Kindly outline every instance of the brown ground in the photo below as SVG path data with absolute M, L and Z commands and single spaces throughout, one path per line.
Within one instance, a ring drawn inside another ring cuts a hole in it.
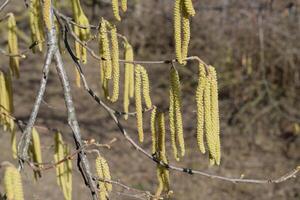
M 198 152 L 195 137 L 195 110 L 194 94 L 197 78 L 196 71 L 197 67 L 193 64 L 185 68 L 180 68 L 183 87 L 183 109 L 187 154 L 182 162 L 176 163 L 172 157 L 171 147 L 167 149 L 170 162 L 182 167 L 186 166 L 214 174 L 231 177 L 238 177 L 242 175 L 246 178 L 276 178 L 296 167 L 300 162 L 300 136 L 292 128 L 296 121 L 285 119 L 278 119 L 269 111 L 275 109 L 267 102 L 253 106 L 253 110 L 242 113 L 243 120 L 237 117 L 232 120 L 237 104 L 238 99 L 244 96 L 232 96 L 236 91 L 227 90 L 231 88 L 225 85 L 232 80 L 220 73 L 220 85 L 225 86 L 220 95 L 220 104 L 222 148 L 222 162 L 220 167 L 209 167 L 207 155 L 203 156 Z M 73 96 L 83 137 L 84 139 L 93 138 L 102 143 L 108 143 L 112 138 L 117 138 L 110 151 L 104 148 L 100 150 L 108 161 L 113 179 L 135 188 L 155 192 L 157 183 L 154 163 L 135 150 L 122 136 L 113 122 L 102 108 L 97 105 L 83 89 L 79 89 L 73 84 Z M 296 178 L 283 183 L 263 185 L 251 184 L 235 184 L 194 175 L 192 176 L 171 171 L 171 188 L 174 192 L 173 199 L 181 199 L 196 200 L 200 199 L 219 200 L 243 199 L 248 200 L 256 199 L 263 200 L 300 200 L 300 179 Z M 136 10 L 128 10 L 134 13 L 126 18 L 120 32 L 130 36 L 137 50 L 137 60 L 143 59 L 152 60 L 156 58 L 168 58 L 174 48 L 167 45 L 171 34 L 170 10 L 169 6 L 164 6 L 161 13 L 156 6 L 151 4 L 153 12 L 153 18 L 145 19 L 145 23 L 149 25 L 147 33 L 143 34 L 135 32 L 137 28 L 129 23 L 132 16 L 143 33 L 146 25 L 139 22 L 135 17 L 149 14 L 147 10 L 141 13 Z M 14 97 L 15 111 L 14 116 L 25 121 L 28 119 L 38 87 L 41 74 L 42 60 L 41 55 L 31 55 L 21 62 L 21 78 L 14 81 Z M 45 98 L 46 103 L 42 104 L 37 125 L 60 129 L 66 142 L 73 145 L 72 134 L 66 123 L 66 116 L 62 93 L 54 66 L 52 66 Z M 56 183 L 55 173 L 54 169 L 44 172 L 42 177 L 38 182 L 34 182 L 30 168 L 26 167 L 26 171 L 22 175 L 26 199 L 64 199 Z M 150 76 L 153 102 L 163 108 L 167 108 L 168 78 L 168 66 L 164 65 L 148 66 Z M 100 94 L 98 63 L 91 57 L 84 70 L 91 87 Z M 74 163 L 73 200 L 89 199 L 89 193 Z M 40 129 L 44 161 L 53 161 L 53 132 Z M 12 159 L 10 148 L 10 134 L 0 131 L 0 161 L 10 161 L 16 164 Z M 132 194 L 132 191 L 124 191 L 116 185 L 110 199 L 136 199 L 124 194 Z M 194 30 L 192 42 L 192 54 L 198 54 L 197 45 L 202 47 L 201 34 Z M 146 141 L 141 145 L 149 151 L 151 147 L 148 121 L 150 115 L 146 113 L 145 128 Z M 122 120 L 130 135 L 136 139 L 135 119 L 131 119 L 127 122 Z M 64 54 L 65 62 L 71 82 L 74 83 L 73 65 L 68 55 Z M 215 53 L 209 54 L 215 48 L 211 46 L 210 50 L 201 49 L 205 54 L 200 57 L 214 64 Z M 166 23 L 167 28 L 157 30 L 150 24 L 160 18 Z M 233 88 L 240 91 L 247 90 L 241 77 Z M 8 59 L 2 55 L 1 60 L 1 69 L 7 67 Z M 122 99 L 112 107 L 122 110 Z M 193 26 L 195 30 L 202 25 L 195 22 Z M 299 102 L 294 112 L 299 115 Z M 92 166 L 95 156 L 89 155 Z M 0 169 L 0 182 L 3 176 L 3 169 Z M 153 42 L 148 48 L 150 35 Z M 218 66 L 217 71 L 227 71 Z M 3 192 L 3 184 L 0 184 L 0 192 Z M 121 190 L 122 196 L 116 192 Z

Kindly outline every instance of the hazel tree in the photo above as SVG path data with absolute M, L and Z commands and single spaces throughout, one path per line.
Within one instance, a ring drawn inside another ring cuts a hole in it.
M 86 199 L 101 200 L 109 199 L 110 193 L 115 185 L 130 190 L 131 187 L 113 179 L 109 166 L 104 154 L 96 147 L 100 145 L 95 139 L 83 140 L 83 135 L 79 126 L 71 92 L 69 75 L 66 71 L 62 51 L 67 52 L 74 64 L 74 70 L 76 74 L 76 86 L 82 88 L 98 105 L 106 110 L 110 118 L 114 122 L 120 133 L 140 154 L 153 161 L 156 167 L 158 184 L 155 193 L 140 191 L 145 199 L 162 199 L 177 195 L 171 189 L 171 176 L 173 171 L 236 183 L 274 184 L 286 181 L 296 176 L 300 169 L 299 166 L 277 179 L 232 178 L 208 173 L 186 167 L 179 167 L 169 161 L 168 156 L 173 156 L 175 160 L 180 161 L 185 155 L 185 143 L 183 118 L 182 113 L 182 98 L 180 74 L 178 68 L 185 67 L 188 61 L 198 66 L 197 80 L 198 85 L 194 95 L 197 115 L 196 132 L 199 151 L 209 157 L 210 165 L 221 165 L 221 146 L 219 116 L 217 71 L 214 67 L 205 63 L 199 56 L 189 56 L 188 52 L 190 40 L 190 21 L 196 14 L 192 0 L 174 0 L 173 28 L 174 34 L 174 52 L 175 58 L 154 61 L 136 60 L 134 54 L 135 50 L 127 37 L 118 31 L 118 22 L 122 21 L 121 17 L 127 10 L 127 0 L 111 0 L 111 9 L 115 19 L 110 21 L 98 15 L 99 24 L 92 25 L 84 11 L 79 0 L 68 0 L 68 5 L 72 12 L 72 16 L 68 16 L 61 12 L 57 2 L 53 0 L 37 0 L 25 1 L 27 8 L 24 12 L 28 12 L 32 40 L 29 50 L 19 50 L 19 37 L 15 14 L 10 12 L 6 13 L 5 7 L 11 2 L 7 0 L 0 6 L 0 12 L 6 14 L 0 23 L 6 23 L 7 41 L 8 50 L 0 52 L 9 57 L 9 69 L 0 71 L 0 123 L 3 129 L 11 134 L 11 146 L 15 164 L 6 161 L 0 164 L 5 168 L 4 179 L 5 197 L 9 200 L 24 200 L 24 194 L 21 177 L 23 169 L 28 166 L 33 170 L 35 180 L 39 181 L 43 171 L 52 169 L 56 171 L 57 182 L 66 200 L 72 200 L 72 171 L 76 169 L 80 172 L 86 186 L 90 191 L 90 196 Z M 40 136 L 35 126 L 36 119 L 46 90 L 51 62 L 55 64 L 58 77 L 63 91 L 68 123 L 73 134 L 75 149 L 71 149 L 70 145 L 63 141 L 63 134 L 56 129 L 52 129 L 55 134 L 54 139 L 55 149 L 53 160 L 45 162 L 42 158 Z M 29 119 L 25 122 L 14 118 L 13 93 L 13 81 L 23 77 L 20 73 L 20 60 L 36 52 L 42 52 L 45 56 L 39 88 Z M 169 74 L 164 75 L 169 79 L 168 95 L 169 99 L 169 105 L 167 110 L 157 106 L 151 97 L 151 81 L 148 76 L 148 68 L 149 64 L 154 65 L 158 64 L 169 65 Z M 102 92 L 99 96 L 91 88 L 82 66 L 86 64 L 88 54 L 99 63 L 100 79 Z M 151 129 L 152 152 L 147 152 L 142 145 L 145 137 L 143 125 L 149 122 Z M 129 133 L 122 124 L 130 117 L 136 118 L 136 131 Z M 166 155 L 166 134 L 170 134 L 171 148 L 173 155 Z M 97 158 L 92 163 L 87 157 L 87 153 L 97 153 Z M 90 40 L 98 43 L 98 51 L 89 46 Z M 120 111 L 114 108 L 115 103 L 122 103 L 124 110 Z M 150 114 L 150 121 L 146 123 L 144 116 Z M 132 134 L 138 134 L 138 142 L 133 139 Z M 72 159 L 77 160 L 77 167 L 72 166 Z M 125 77 L 122 84 L 119 77 Z M 17 142 L 17 136 L 20 132 L 20 138 Z M 96 165 L 93 172 L 91 165 Z

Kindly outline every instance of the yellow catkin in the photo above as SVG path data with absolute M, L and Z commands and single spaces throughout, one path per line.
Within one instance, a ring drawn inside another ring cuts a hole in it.
M 193 0 L 183 0 L 184 6 L 185 11 L 186 11 L 189 16 L 194 16 L 196 12 L 195 11 L 192 1 Z
M 33 128 L 32 131 L 32 142 L 34 153 L 34 162 L 42 163 L 42 159 L 41 148 L 39 134 L 35 128 Z
M 4 187 L 6 195 L 6 198 L 9 200 L 13 200 L 14 198 L 14 189 L 13 172 L 13 167 L 11 166 L 7 166 L 9 167 L 6 167 L 4 174 Z
M 174 104 L 174 96 L 172 88 L 170 88 L 169 95 L 169 119 L 170 135 L 171 143 L 173 151 L 174 158 L 178 161 L 179 161 L 179 157 L 177 147 L 176 130 L 175 124 L 176 120 L 175 122 Z
M 213 131 L 212 123 L 211 108 L 211 78 L 210 74 L 209 74 L 206 80 L 206 82 L 204 92 L 204 108 L 205 126 L 205 134 L 207 142 L 209 153 L 211 158 L 213 158 L 213 161 L 216 157 L 215 150 L 215 139 Z M 212 164 L 215 162 L 211 162 L 209 162 Z
M 188 54 L 188 50 L 190 39 L 190 23 L 189 18 L 186 12 L 183 12 L 182 17 L 182 35 L 183 33 L 182 40 L 182 58 L 183 60 L 187 58 Z M 187 62 L 182 62 L 185 63 Z
M 127 10 L 127 0 L 121 0 L 121 8 L 123 12 L 126 12 Z
M 107 21 L 102 18 L 100 25 L 99 38 L 100 43 L 99 46 L 100 54 L 101 58 L 104 58 L 101 61 L 101 67 L 104 68 L 104 74 L 105 79 L 111 79 L 112 75 L 111 55 L 110 52 L 108 35 L 107 30 Z
M 30 25 L 32 42 L 37 42 L 37 45 L 33 48 L 33 52 L 35 52 L 37 50 L 41 52 L 43 47 L 42 42 L 44 39 L 43 33 L 44 34 L 41 17 L 42 13 L 41 12 L 41 8 L 40 1 L 38 0 L 32 0 L 30 9 L 29 16 Z
M 119 14 L 119 7 L 118 0 L 112 0 L 111 4 L 112 2 L 112 6 L 113 14 L 114 16 L 117 21 L 121 21 L 121 18 Z
M 177 133 L 176 136 L 180 150 L 180 154 L 182 158 L 185 154 L 185 149 L 183 133 L 183 126 L 181 108 L 181 96 L 180 81 L 178 71 L 174 68 L 172 68 L 171 71 L 171 88 L 173 92 L 174 98 L 174 109 L 176 133 Z
M 17 168 L 14 167 L 13 170 L 13 174 L 14 190 L 14 200 L 24 200 L 23 188 L 22 183 L 21 176 Z
M 100 179 L 103 179 L 107 181 L 111 180 L 111 177 L 109 167 L 106 160 L 101 156 L 100 155 L 96 158 L 95 163 L 95 164 L 97 175 Z M 106 200 L 108 196 L 108 192 L 112 191 L 112 184 L 104 181 L 99 181 L 99 199 L 102 200 Z
M 156 148 L 157 144 L 157 138 L 156 125 L 157 113 L 157 109 L 155 106 L 151 112 L 151 116 L 150 123 L 151 130 L 152 144 L 152 154 L 155 154 L 156 152 L 157 146 Z
M 21 176 L 18 170 L 18 169 L 11 165 L 7 167 L 6 168 L 4 178 L 4 186 L 6 194 L 8 200 L 24 200 L 23 188 L 22 183 Z
M 71 1 L 73 13 L 73 17 L 76 23 L 83 27 L 79 27 L 75 25 L 74 26 L 74 31 L 77 36 L 83 43 L 89 40 L 90 36 L 90 26 L 89 21 L 84 12 L 81 6 L 80 1 L 81 0 L 73 0 Z M 76 55 L 81 62 L 85 64 L 87 61 L 87 51 L 85 47 L 80 44 L 76 41 L 75 42 L 75 49 Z M 77 81 L 77 85 L 79 85 L 78 83 Z
M 115 102 L 118 100 L 119 92 L 119 81 L 120 77 L 119 64 L 119 48 L 118 43 L 117 30 L 115 25 L 113 25 L 111 31 L 111 47 L 112 53 L 111 51 L 112 57 L 112 62 L 113 84 L 113 88 L 112 95 L 110 99 L 111 102 Z
M 19 53 L 18 47 L 17 28 L 15 18 L 13 14 L 9 12 L 8 17 L 8 49 L 10 54 L 14 55 L 18 55 Z M 10 69 L 12 74 L 18 78 L 19 78 L 20 74 L 19 73 L 19 58 L 16 56 L 10 56 Z
M 220 163 L 221 156 L 220 143 L 220 134 L 219 115 L 218 96 L 218 90 L 217 75 L 214 67 L 210 66 L 209 67 L 209 72 L 211 76 L 211 110 L 212 126 L 215 144 L 215 161 L 218 166 Z
M 175 49 L 176 57 L 177 61 L 181 64 L 183 63 L 182 58 L 181 37 L 181 11 L 182 5 L 181 1 L 183 0 L 175 0 L 174 9 L 174 37 Z
M 32 131 L 32 141 L 30 149 L 33 152 L 31 152 L 33 159 L 34 162 L 37 163 L 42 163 L 42 157 L 40 141 L 39 134 L 35 128 L 33 128 Z M 39 171 L 35 171 L 34 175 L 36 179 L 41 176 L 41 173 Z M 36 166 L 39 167 L 39 165 Z
M 158 158 L 165 163 L 168 163 L 166 154 L 165 139 L 166 132 L 165 131 L 165 122 L 164 113 L 158 113 L 157 116 L 157 128 L 158 126 L 157 133 L 158 141 L 157 148 L 156 152 L 158 153 Z M 160 195 L 163 190 L 168 191 L 169 189 L 169 173 L 167 169 L 159 165 L 157 165 L 157 172 L 158 182 L 159 184 L 156 192 L 156 196 L 160 196 Z
M 53 27 L 50 26 L 52 26 L 51 17 L 51 0 L 44 0 L 43 9 L 43 17 L 46 28 L 49 30 Z
M 133 67 L 134 67 L 132 63 L 125 63 L 125 69 L 124 88 L 124 103 L 123 101 L 124 112 L 127 113 L 129 112 L 130 98 L 132 98 L 134 93 L 134 74 Z M 122 44 L 124 44 L 124 59 L 127 61 L 133 61 L 133 50 L 131 46 L 128 42 L 129 41 L 126 41 Z M 128 115 L 124 115 L 124 117 L 127 121 L 128 118 Z
M 17 157 L 17 145 L 16 136 L 16 132 L 15 127 L 11 132 L 11 143 L 12 155 L 15 160 Z
M 72 168 L 70 168 L 70 162 L 64 161 L 56 166 L 56 170 L 57 182 L 59 186 L 60 186 L 66 200 L 71 200 L 72 198 L 72 178 L 70 177 L 72 172 Z M 69 151 L 67 146 L 64 143 L 61 135 L 58 131 L 55 135 L 55 150 L 54 159 L 56 163 L 64 159 L 67 155 Z
M 140 142 L 143 142 L 144 138 L 143 129 L 143 118 L 142 105 L 141 88 L 141 67 L 140 65 L 136 65 L 135 68 L 135 101 L 136 113 L 137 127 L 139 139 Z
M 152 107 L 152 103 L 150 95 L 150 90 L 148 74 L 145 68 L 141 66 L 141 71 L 142 85 L 143 95 L 146 106 L 148 109 Z
M 199 65 L 199 71 L 198 84 L 196 92 L 196 96 L 197 112 L 197 141 L 199 149 L 202 153 L 205 153 L 204 136 L 204 105 L 203 101 L 205 84 L 206 84 L 206 77 L 205 68 L 203 64 L 201 62 Z

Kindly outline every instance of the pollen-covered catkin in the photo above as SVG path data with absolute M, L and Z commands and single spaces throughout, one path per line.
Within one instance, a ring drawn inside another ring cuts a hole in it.
M 190 40 L 190 24 L 189 17 L 185 11 L 183 11 L 182 18 L 182 35 L 183 33 L 182 40 L 182 58 L 183 60 L 187 58 L 188 53 L 188 49 Z M 187 63 L 185 62 L 187 61 L 183 62 L 183 63 Z
M 55 148 L 54 159 L 56 164 L 57 162 L 56 169 L 57 182 L 59 186 L 60 186 L 66 200 L 71 200 L 72 198 L 72 171 L 71 162 L 65 161 L 61 163 L 58 163 L 62 160 L 68 155 L 69 151 L 68 147 L 64 144 L 61 134 L 58 131 L 55 135 Z
M 119 81 L 120 77 L 119 64 L 119 48 L 118 43 L 117 30 L 115 25 L 113 25 L 111 31 L 111 39 L 112 59 L 112 64 L 113 88 L 112 95 L 110 99 L 111 102 L 115 102 L 118 100 L 119 92 Z
M 182 4 L 182 0 L 175 0 L 174 9 L 174 36 L 175 48 L 176 58 L 179 63 L 182 64 L 182 50 L 181 43 L 182 45 L 181 36 L 181 26 Z
M 193 5 L 192 0 L 183 0 L 184 5 L 184 9 L 189 16 L 194 16 L 195 14 L 196 13 Z
M 102 18 L 101 21 L 100 25 L 99 38 L 100 43 L 99 45 L 100 55 L 102 59 L 101 62 L 101 67 L 104 68 L 104 74 L 105 79 L 111 79 L 112 75 L 112 70 L 111 57 L 109 43 L 108 35 L 107 30 L 107 24 L 108 22 Z
M 206 134 L 205 134 L 207 142 L 209 153 L 211 157 L 215 160 L 216 159 L 215 146 L 216 143 L 214 134 L 213 129 L 212 121 L 211 108 L 211 76 L 212 75 L 208 74 L 206 81 L 204 92 L 204 108 L 205 126 L 205 130 Z
M 206 77 L 205 68 L 204 64 L 200 63 L 199 64 L 199 71 L 198 84 L 196 92 L 196 96 L 197 112 L 197 141 L 199 149 L 202 153 L 205 153 L 204 136 L 204 104 L 203 100 L 204 94 L 204 90 L 206 82 Z
M 221 154 L 220 145 L 220 134 L 219 115 L 218 96 L 218 89 L 217 76 L 215 68 L 211 66 L 209 66 L 209 72 L 211 76 L 211 109 L 212 127 L 214 136 L 215 144 L 215 161 L 218 166 L 220 163 Z
M 169 121 L 170 135 L 171 143 L 173 151 L 174 158 L 178 161 L 179 161 L 179 157 L 177 147 L 176 129 L 175 125 L 176 119 L 175 121 L 174 104 L 174 96 L 172 88 L 170 88 L 169 93 Z
M 50 30 L 51 30 L 52 26 L 51 28 L 52 24 L 51 13 L 52 12 L 51 9 L 51 0 L 44 0 L 43 3 L 44 1 L 43 8 L 43 16 L 44 22 L 46 26 L 47 29 Z
M 30 7 L 29 16 L 30 25 L 32 42 L 37 42 L 37 44 L 34 48 L 33 46 L 33 52 L 35 52 L 37 50 L 41 52 L 43 47 L 42 42 L 44 39 L 43 33 L 44 34 L 42 23 L 43 23 L 43 21 L 41 15 L 42 15 L 41 10 L 41 4 L 39 0 L 32 0 L 31 3 Z
M 145 103 L 147 108 L 150 109 L 152 107 L 152 103 L 150 95 L 150 90 L 148 74 L 146 70 L 142 65 L 141 67 L 141 73 L 142 83 L 143 95 Z
M 180 81 L 178 71 L 174 68 L 172 66 L 171 73 L 171 88 L 173 92 L 174 98 L 174 111 L 175 119 L 176 135 L 180 150 L 180 154 L 182 158 L 185 154 L 185 149 L 183 133 L 183 126 L 181 108 L 181 94 Z
M 157 109 L 155 106 L 151 112 L 150 126 L 151 130 L 152 146 L 152 154 L 155 154 L 156 153 L 157 145 L 157 132 L 156 127 L 157 129 L 156 125 L 157 113 Z
M 129 112 L 130 98 L 132 98 L 134 94 L 134 70 L 133 72 L 134 67 L 132 63 L 125 63 L 124 88 L 124 103 L 123 101 L 124 112 L 127 113 Z M 133 61 L 133 50 L 131 46 L 128 42 L 127 40 L 123 43 L 124 47 L 124 59 L 127 61 Z M 128 118 L 128 115 L 126 114 L 125 113 L 124 117 L 127 121 Z
M 4 184 L 6 195 L 8 200 L 24 200 L 23 188 L 22 183 L 21 176 L 17 168 L 16 169 L 13 165 L 9 165 L 11 166 L 6 167 L 4 178 Z
M 112 0 L 112 6 L 113 14 L 115 18 L 117 21 L 121 21 L 121 18 L 119 14 L 119 5 L 118 0 Z
M 31 153 L 33 157 L 33 161 L 36 163 L 42 163 L 42 157 L 40 141 L 39 134 L 35 128 L 33 126 L 32 131 L 32 142 L 30 147 Z M 35 179 L 36 179 L 41 176 L 41 175 L 40 171 L 35 171 L 34 173 Z M 36 166 L 39 167 L 39 165 Z
M 10 56 L 10 70 L 13 76 L 16 76 L 18 79 L 20 75 L 19 72 L 19 58 L 16 56 L 14 56 L 19 54 L 18 45 L 17 30 L 16 21 L 13 13 L 9 13 L 8 16 L 8 46 L 9 54 L 12 54 L 12 56 Z
M 112 184 L 108 182 L 104 182 L 106 181 L 110 181 L 111 179 L 111 177 L 109 167 L 107 162 L 103 157 L 99 155 L 96 159 L 95 164 L 97 174 L 100 179 L 104 179 L 104 181 L 99 180 L 99 187 L 100 191 L 99 192 L 100 200 L 106 200 L 107 195 L 108 197 L 108 192 L 112 191 Z
M 13 174 L 14 190 L 14 200 L 24 200 L 23 187 L 22 183 L 21 176 L 17 168 L 13 167 L 13 171 L 12 169 Z
M 4 187 L 6 194 L 7 199 L 9 200 L 13 200 L 14 198 L 14 189 L 13 172 L 13 167 L 11 166 L 7 166 L 9 167 L 6 167 L 4 175 Z
M 127 10 L 127 0 L 121 0 L 121 8 L 123 12 L 126 12 Z
M 162 161 L 167 164 L 168 162 L 166 154 L 165 137 L 166 133 L 165 128 L 165 122 L 164 113 L 160 112 L 158 113 L 157 114 L 157 138 L 158 136 L 157 147 L 156 151 L 158 154 L 158 159 Z M 157 165 L 157 175 L 159 184 L 156 192 L 156 196 L 160 196 L 161 192 L 165 190 L 166 191 L 170 190 L 169 189 L 169 173 L 167 169 L 159 165 Z
M 74 31 L 77 37 L 84 43 L 89 40 L 90 36 L 90 26 L 88 18 L 85 15 L 80 3 L 80 0 L 73 0 L 71 1 L 73 13 L 74 22 L 75 21 L 77 25 L 74 25 Z M 87 61 L 87 52 L 86 48 L 79 43 L 80 42 L 75 41 L 76 56 L 81 62 L 85 64 Z M 77 84 L 78 86 L 78 81 Z
M 135 101 L 136 113 L 137 127 L 139 139 L 140 142 L 143 142 L 144 138 L 143 129 L 143 120 L 142 103 L 141 85 L 141 66 L 139 65 L 135 65 Z

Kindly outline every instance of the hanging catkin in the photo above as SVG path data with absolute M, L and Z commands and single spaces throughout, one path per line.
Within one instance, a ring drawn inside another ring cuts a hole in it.
M 124 103 L 123 101 L 124 112 L 127 113 L 129 112 L 130 98 L 132 98 L 134 94 L 134 67 L 132 63 L 125 63 L 124 88 Z M 127 61 L 133 61 L 133 50 L 131 46 L 128 42 L 127 40 L 123 43 L 124 47 L 124 59 Z M 126 114 L 125 113 L 124 117 L 127 121 L 128 118 L 128 115 Z
M 90 37 L 90 26 L 88 18 L 86 17 L 80 3 L 80 0 L 71 0 L 73 15 L 74 21 L 78 24 L 73 26 L 73 27 L 75 35 L 84 43 L 88 41 Z M 76 56 L 81 62 L 85 64 L 87 61 L 87 51 L 85 47 L 77 41 L 75 41 L 75 52 Z M 79 88 L 81 86 L 80 81 L 80 75 L 77 69 L 78 68 L 75 68 L 76 78 L 76 84 Z
M 40 141 L 39 134 L 35 128 L 32 128 L 32 141 L 30 147 L 31 152 L 32 156 L 32 159 L 34 163 L 42 163 L 42 157 Z M 41 175 L 40 171 L 34 171 L 34 176 L 36 180 L 39 177 L 41 177 Z M 38 167 L 39 167 L 39 165 L 35 165 Z
M 184 5 L 184 9 L 186 13 L 190 16 L 194 16 L 195 14 L 195 10 L 193 5 L 192 0 L 183 0 Z
M 113 14 L 114 16 L 117 21 L 121 21 L 121 18 L 119 14 L 119 5 L 118 0 L 112 0 L 111 4 L 112 2 L 112 6 Z
M 205 84 L 206 84 L 206 76 L 204 64 L 200 63 L 199 64 L 199 71 L 198 84 L 196 92 L 197 113 L 197 141 L 199 149 L 202 153 L 205 153 L 204 136 L 204 105 L 203 101 Z
M 111 102 L 115 102 L 118 100 L 119 92 L 119 79 L 120 75 L 119 68 L 119 48 L 118 43 L 117 30 L 115 25 L 112 25 L 111 32 L 111 47 L 112 54 L 111 52 L 112 60 L 112 64 L 113 88 L 112 95 L 110 99 Z
M 180 81 L 178 71 L 173 67 L 172 66 L 170 73 L 171 90 L 172 90 L 174 105 L 174 121 L 176 133 L 176 138 L 180 149 L 180 153 L 181 157 L 183 157 L 185 153 L 184 139 L 183 134 L 183 126 L 181 110 L 181 96 Z
M 165 129 L 165 122 L 164 113 L 160 112 L 158 113 L 157 114 L 157 120 L 156 118 L 157 126 L 157 137 L 158 137 L 157 142 L 157 144 L 158 142 L 156 151 L 158 154 L 158 159 L 162 161 L 167 164 L 168 162 L 166 154 L 165 139 L 166 132 Z M 168 191 L 169 189 L 169 173 L 167 169 L 159 165 L 157 165 L 157 169 L 158 187 L 155 196 L 159 197 L 162 191 Z
M 100 43 L 99 44 L 100 55 L 102 59 L 101 60 L 101 67 L 104 68 L 104 75 L 105 79 L 111 79 L 112 75 L 112 70 L 111 57 L 109 43 L 108 35 L 107 30 L 107 21 L 102 18 L 101 21 L 100 25 L 99 38 Z
M 29 16 L 30 25 L 31 33 L 32 43 L 37 42 L 37 44 L 34 48 L 33 46 L 33 52 L 35 52 L 37 50 L 41 52 L 42 50 L 42 42 L 44 39 L 44 33 L 42 23 L 44 21 L 42 21 L 41 5 L 39 0 L 32 0 L 31 3 L 30 7 Z
M 174 34 L 175 48 L 176 58 L 179 63 L 182 64 L 182 58 L 181 35 L 181 25 L 182 5 L 181 1 L 183 0 L 175 0 L 174 9 Z
M 58 131 L 55 135 L 55 152 L 54 157 L 55 163 L 62 162 L 56 165 L 56 170 L 57 182 L 61 189 L 64 195 L 65 200 L 71 200 L 72 198 L 72 163 L 67 160 L 63 162 L 60 160 L 64 160 L 69 153 L 69 150 L 67 146 L 63 142 L 61 134 Z
M 16 168 L 12 165 L 10 165 L 6 167 L 4 177 L 4 186 L 6 194 L 8 200 L 24 200 L 23 188 L 22 183 L 21 176 L 17 168 Z
M 156 127 L 157 129 L 156 124 L 157 113 L 157 109 L 155 106 L 151 112 L 151 116 L 150 123 L 151 130 L 152 146 L 152 154 L 155 154 L 156 153 L 157 145 L 157 132 Z
M 100 179 L 104 179 L 104 181 L 102 180 L 98 181 L 99 185 L 99 194 L 100 200 L 106 200 L 110 191 L 112 191 L 112 184 L 106 181 L 110 181 L 111 179 L 111 177 L 109 167 L 107 162 L 103 157 L 99 155 L 96 159 L 95 161 L 95 165 L 97 174 Z
M 150 95 L 150 90 L 148 74 L 146 70 L 142 65 L 141 67 L 141 71 L 142 85 L 143 95 L 145 103 L 147 108 L 150 109 L 152 107 L 152 103 Z
M 17 29 L 15 18 L 13 14 L 9 12 L 8 17 L 8 50 L 10 55 L 11 53 L 10 60 L 10 68 L 12 75 L 17 77 L 18 79 L 19 77 L 19 59 L 17 55 L 19 54 L 18 46 Z
M 190 40 L 190 23 L 188 14 L 183 10 L 182 17 L 182 32 L 183 36 L 182 41 L 182 58 L 183 60 L 187 58 L 188 53 L 188 49 Z M 186 63 L 186 60 L 185 62 L 182 63 Z
M 137 127 L 139 139 L 140 142 L 143 142 L 144 138 L 143 129 L 143 120 L 142 103 L 141 85 L 141 66 L 139 65 L 135 65 L 135 101 L 136 113 Z
M 173 151 L 174 158 L 178 161 L 179 161 L 179 157 L 177 147 L 177 141 L 176 132 L 175 121 L 174 104 L 174 96 L 172 88 L 170 88 L 169 93 L 169 117 L 170 135 L 171 143 Z
M 45 25 L 48 30 L 51 30 L 52 26 L 51 28 L 52 24 L 51 13 L 52 12 L 51 9 L 51 0 L 44 0 L 43 3 L 44 1 L 43 6 L 43 17 Z
M 211 83 L 212 79 L 211 78 L 211 74 L 208 74 L 208 78 L 207 76 L 204 92 L 204 110 L 205 122 L 205 126 L 206 138 L 209 152 L 210 156 L 213 160 L 211 160 L 211 164 L 215 164 L 214 163 L 216 156 L 215 148 L 216 144 L 215 137 L 213 130 L 211 106 Z
M 121 0 L 121 8 L 123 12 L 126 12 L 127 10 L 127 0 Z
M 210 66 L 209 67 L 209 72 L 211 76 L 211 109 L 212 127 L 212 131 L 214 136 L 215 150 L 215 156 L 214 158 L 217 165 L 221 164 L 220 163 L 221 154 L 220 145 L 220 133 L 219 116 L 218 97 L 218 90 L 217 75 L 214 67 Z

